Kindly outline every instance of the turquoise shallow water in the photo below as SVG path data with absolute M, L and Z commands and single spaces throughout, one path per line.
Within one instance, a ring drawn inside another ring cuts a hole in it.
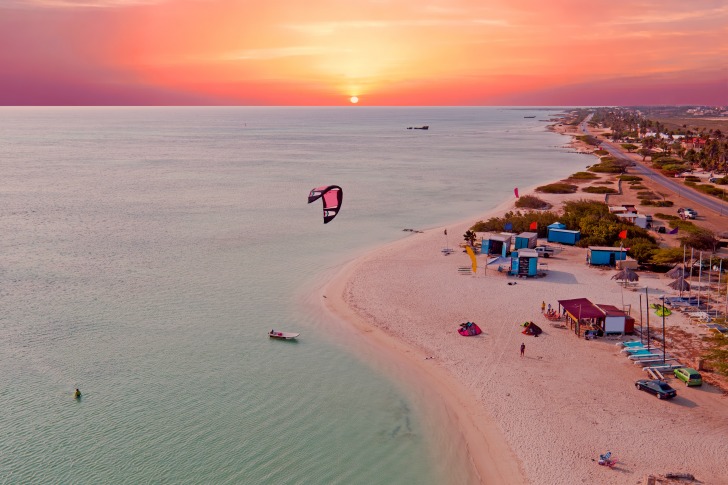
M 351 108 L 1 108 L 0 126 L 0 395 L 4 404 L 0 416 L 0 483 L 262 483 L 431 484 L 468 481 L 468 474 L 452 469 L 462 466 L 423 417 L 417 396 L 335 339 L 330 339 L 318 313 L 301 304 L 300 293 L 318 284 L 345 261 L 371 247 L 406 236 L 402 228 L 426 228 L 484 212 L 512 194 L 514 186 L 525 187 L 582 169 L 589 160 L 560 148 L 567 140 L 544 130 L 545 123 L 522 116 L 547 117 L 547 111 L 486 108 Z M 344 203 L 339 217 L 328 225 L 321 224 L 321 207 L 305 203 L 310 188 L 334 182 L 344 188 Z M 303 333 L 299 342 L 271 341 L 264 335 L 272 326 Z M 71 399 L 75 386 L 84 392 L 81 401 Z M 429 123 L 428 132 L 404 128 Z

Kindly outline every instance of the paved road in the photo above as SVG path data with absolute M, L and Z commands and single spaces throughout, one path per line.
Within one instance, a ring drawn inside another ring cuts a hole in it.
M 615 157 L 619 159 L 635 162 L 634 170 L 638 173 L 648 177 L 659 184 L 683 197 L 688 199 L 704 209 L 713 211 L 722 216 L 728 216 L 728 203 L 685 187 L 682 182 L 677 182 L 646 166 L 632 159 L 626 155 L 612 143 L 603 141 L 601 147 Z M 591 114 L 579 126 L 581 131 L 586 134 L 590 134 L 585 124 L 590 120 Z M 728 220 L 726 224 L 728 227 Z

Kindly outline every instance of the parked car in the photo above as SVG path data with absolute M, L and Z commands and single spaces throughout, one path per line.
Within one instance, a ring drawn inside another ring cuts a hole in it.
M 691 208 L 680 208 L 676 211 L 680 216 L 686 219 L 695 219 L 698 215 L 697 211 Z
M 555 255 L 557 251 L 556 250 L 555 248 L 548 246 L 537 246 L 535 249 L 538 254 L 539 257 L 549 258 L 551 256 Z
M 674 370 L 674 376 L 681 381 L 685 382 L 686 386 L 698 386 L 702 385 L 702 377 L 698 371 L 694 369 L 690 368 L 679 368 Z
M 660 399 L 670 399 L 676 397 L 677 394 L 675 390 L 664 381 L 660 380 L 639 380 L 635 382 L 635 387 L 640 390 L 656 395 Z

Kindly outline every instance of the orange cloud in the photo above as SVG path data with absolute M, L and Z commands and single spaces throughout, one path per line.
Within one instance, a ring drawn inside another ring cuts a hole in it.
M 728 7 L 719 1 L 642 0 L 637 9 L 631 1 L 592 2 L 585 8 L 565 0 L 516 0 L 425 2 L 370 0 L 347 2 L 332 0 L 241 2 L 237 0 L 14 0 L 10 7 L 0 7 L 0 42 L 20 48 L 0 51 L 0 104 L 32 104 L 33 96 L 71 101 L 87 88 L 108 104 L 139 97 L 137 103 L 274 104 L 330 105 L 348 103 L 348 96 L 359 95 L 364 103 L 388 105 L 499 104 L 506 100 L 545 104 L 564 86 L 581 86 L 579 100 L 589 99 L 589 85 L 596 102 L 608 86 L 611 99 L 632 99 L 631 85 L 648 85 L 654 78 L 659 95 L 643 100 L 675 98 L 687 103 L 720 104 L 726 96 L 712 96 L 720 88 L 688 92 L 697 76 L 713 87 L 726 81 L 725 60 L 728 56 Z M 557 96 L 569 105 L 567 96 Z

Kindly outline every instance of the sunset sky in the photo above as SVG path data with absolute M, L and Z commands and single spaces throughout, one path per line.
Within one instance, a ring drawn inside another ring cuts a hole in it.
M 722 0 L 157 0 L 0 0 L 0 105 L 350 105 L 350 98 L 358 95 L 360 105 L 552 105 L 728 104 L 728 2 Z

